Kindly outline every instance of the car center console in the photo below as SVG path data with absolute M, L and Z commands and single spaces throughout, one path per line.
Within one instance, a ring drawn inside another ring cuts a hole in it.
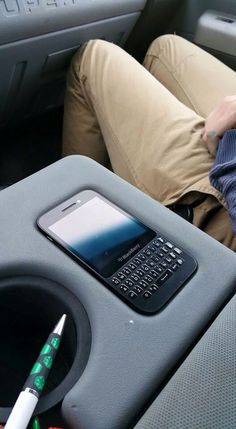
M 37 353 L 54 324 L 63 312 L 68 313 L 68 321 L 62 344 L 45 392 L 38 405 L 38 413 L 45 415 L 61 407 L 65 427 L 76 429 L 126 429 L 134 426 L 152 398 L 191 349 L 234 293 L 236 273 L 236 258 L 235 254 L 114 174 L 85 157 L 70 156 L 0 192 L 0 229 L 1 233 L 0 250 L 0 333 L 1 348 L 0 367 L 1 378 L 0 423 L 5 421 L 27 375 Z M 120 207 L 132 214 L 154 230 L 159 230 L 195 258 L 198 264 L 198 269 L 188 282 L 183 286 L 159 312 L 149 316 L 138 313 L 120 299 L 68 255 L 58 248 L 39 231 L 35 221 L 45 212 L 84 189 L 91 189 L 101 193 Z

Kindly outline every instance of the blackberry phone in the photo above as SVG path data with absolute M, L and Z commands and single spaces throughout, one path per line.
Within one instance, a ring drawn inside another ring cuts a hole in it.
M 43 215 L 37 221 L 38 226 L 46 235 L 51 240 L 58 245 L 73 257 L 85 268 L 125 302 L 137 311 L 146 314 L 155 314 L 193 274 L 197 268 L 196 260 L 170 239 L 162 235 L 161 231 L 154 231 L 150 228 L 103 196 L 92 190 L 84 190 L 74 196 Z

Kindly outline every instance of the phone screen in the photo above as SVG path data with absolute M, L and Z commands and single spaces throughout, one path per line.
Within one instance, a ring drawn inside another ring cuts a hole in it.
M 109 277 L 115 273 L 118 269 L 137 253 L 150 241 L 155 237 L 156 233 L 146 226 L 121 210 L 116 208 L 97 195 L 92 198 L 65 216 L 48 227 L 50 231 L 62 241 L 64 246 L 102 276 Z

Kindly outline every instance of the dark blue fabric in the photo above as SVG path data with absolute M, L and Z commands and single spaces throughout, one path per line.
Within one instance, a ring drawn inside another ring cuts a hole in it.
M 236 128 L 225 133 L 219 144 L 215 160 L 209 175 L 210 181 L 213 186 L 223 194 L 227 203 L 228 209 L 229 214 L 232 220 L 234 233 L 236 230 Z

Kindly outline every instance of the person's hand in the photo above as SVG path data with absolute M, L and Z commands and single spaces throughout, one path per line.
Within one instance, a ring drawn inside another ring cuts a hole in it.
M 235 127 L 236 127 L 236 96 L 226 96 L 222 101 L 216 108 L 213 112 L 212 111 L 206 120 L 205 129 L 204 127 L 202 138 L 208 149 L 211 154 L 215 155 L 220 138 L 224 135 L 225 132 Z

